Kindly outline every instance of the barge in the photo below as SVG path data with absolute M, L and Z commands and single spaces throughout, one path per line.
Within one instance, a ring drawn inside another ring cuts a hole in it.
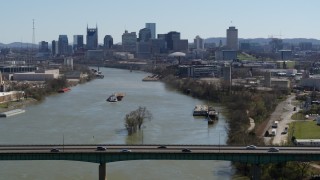
M 0 113 L 0 117 L 9 117 L 15 115 L 20 114 L 25 112 L 25 110 L 21 109 L 17 109 L 13 110 Z

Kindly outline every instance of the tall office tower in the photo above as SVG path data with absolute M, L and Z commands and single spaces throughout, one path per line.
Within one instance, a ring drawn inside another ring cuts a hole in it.
M 167 46 L 168 50 L 173 50 L 173 42 L 179 40 L 180 40 L 180 33 L 178 32 L 173 31 L 169 32 L 167 35 L 166 33 L 166 38 Z
M 44 41 L 41 41 L 39 44 L 39 52 L 43 53 L 48 52 L 49 52 L 48 42 Z
M 156 23 L 146 23 L 145 26 L 146 28 L 150 29 L 151 33 L 151 39 L 156 39 Z
M 83 35 L 74 35 L 73 38 L 73 48 L 76 52 L 76 50 L 82 49 L 84 48 Z
M 141 42 L 145 42 L 149 41 L 150 38 L 151 40 L 151 30 L 147 28 L 144 28 L 140 30 L 139 33 L 139 37 L 138 41 Z
M 58 46 L 59 55 L 68 55 L 69 49 L 68 43 L 68 39 L 67 35 L 59 35 Z
M 203 40 L 200 36 L 196 36 L 194 40 L 194 43 L 195 49 L 204 49 L 204 38 Z
M 106 35 L 104 38 L 104 48 L 109 49 L 113 46 L 113 39 L 111 35 Z
M 56 56 L 58 53 L 58 42 L 54 40 L 53 39 L 51 46 L 51 54 L 52 56 Z
M 86 45 L 87 49 L 92 50 L 97 49 L 98 47 L 98 29 L 96 25 L 96 28 L 88 28 L 87 26 L 87 34 L 86 38 L 87 42 L 86 42 L 87 44 Z
M 136 32 L 127 33 L 129 32 L 126 29 L 122 36 L 122 42 L 123 50 L 129 52 L 135 53 L 136 51 L 136 47 L 137 37 Z
M 238 29 L 236 29 L 236 28 L 232 26 L 231 28 L 230 26 L 228 30 L 227 28 L 227 42 L 226 44 L 228 49 L 231 50 L 238 50 Z

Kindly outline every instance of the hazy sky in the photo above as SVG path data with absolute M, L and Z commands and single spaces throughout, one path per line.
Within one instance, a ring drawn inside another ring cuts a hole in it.
M 73 35 L 77 34 L 86 35 L 86 30 L 87 24 L 91 27 L 98 25 L 98 37 L 99 43 L 103 43 L 104 36 L 108 34 L 112 35 L 115 43 L 120 42 L 122 34 L 126 28 L 129 32 L 137 32 L 144 27 L 146 22 L 152 22 L 156 23 L 156 34 L 162 34 L 171 31 L 176 31 L 181 32 L 181 38 L 192 41 L 197 34 L 203 38 L 214 37 L 226 37 L 226 29 L 230 26 L 236 26 L 239 32 L 239 38 L 255 38 L 259 37 L 266 38 L 272 34 L 276 38 L 279 34 L 283 38 L 313 38 L 320 39 L 320 0 L 205 0 L 49 0 L 0 0 L 0 15 L 1 19 L 0 42 L 4 43 L 19 42 L 32 42 L 32 19 L 35 19 L 35 42 L 57 40 L 60 33 L 68 35 L 69 42 L 73 42 Z

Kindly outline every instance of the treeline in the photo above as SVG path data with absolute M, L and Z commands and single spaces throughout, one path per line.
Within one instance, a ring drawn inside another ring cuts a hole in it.
M 227 116 L 229 121 L 228 124 L 228 137 L 227 144 L 232 145 L 242 145 L 244 146 L 252 144 L 259 146 L 265 144 L 262 138 L 258 137 L 255 132 L 247 132 L 249 125 L 249 116 L 255 120 L 256 127 L 263 122 L 266 121 L 277 105 L 288 93 L 287 91 L 274 90 L 272 91 L 258 91 L 252 88 L 246 88 L 242 86 L 235 86 L 229 87 L 225 82 L 208 82 L 198 81 L 190 78 L 182 79 L 177 78 L 172 75 L 170 75 L 162 79 L 165 83 L 178 89 L 182 92 L 198 98 L 221 103 L 226 107 L 228 112 Z M 309 166 L 304 163 L 296 162 L 289 162 L 282 164 L 269 164 L 261 166 L 262 171 L 261 179 L 276 179 L 281 177 L 283 179 L 299 179 L 305 176 Z M 233 163 L 240 174 L 251 177 L 252 164 L 237 163 Z
M 227 115 L 229 120 L 228 133 L 228 144 L 233 145 L 243 145 L 254 144 L 259 145 L 264 144 L 262 140 L 253 133 L 246 133 L 249 126 L 249 117 L 253 118 L 256 124 L 259 124 L 267 119 L 271 112 L 273 112 L 281 97 L 285 96 L 285 92 L 279 91 L 262 92 L 251 88 L 246 88 L 242 86 L 234 86 L 230 87 L 224 82 L 215 82 L 217 83 L 210 82 L 198 81 L 190 78 L 180 79 L 172 75 L 164 77 L 163 81 L 185 93 L 201 99 L 205 99 L 214 102 L 222 103 L 223 105 L 227 107 L 229 113 Z

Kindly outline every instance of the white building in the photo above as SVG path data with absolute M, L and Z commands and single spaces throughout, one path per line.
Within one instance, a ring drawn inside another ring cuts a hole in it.
M 230 26 L 228 30 L 227 28 L 227 39 L 226 37 L 227 41 L 226 44 L 228 49 L 231 50 L 236 50 L 236 52 L 239 48 L 238 47 L 238 29 L 236 29 L 236 28 L 232 26 L 231 28 Z
M 53 69 L 51 70 L 38 70 L 34 72 L 18 73 L 14 73 L 13 76 L 13 80 L 16 81 L 43 81 L 47 80 L 56 79 L 59 77 L 59 69 Z
M 202 39 L 199 35 L 195 37 L 194 42 L 195 49 L 204 49 L 204 39 Z

